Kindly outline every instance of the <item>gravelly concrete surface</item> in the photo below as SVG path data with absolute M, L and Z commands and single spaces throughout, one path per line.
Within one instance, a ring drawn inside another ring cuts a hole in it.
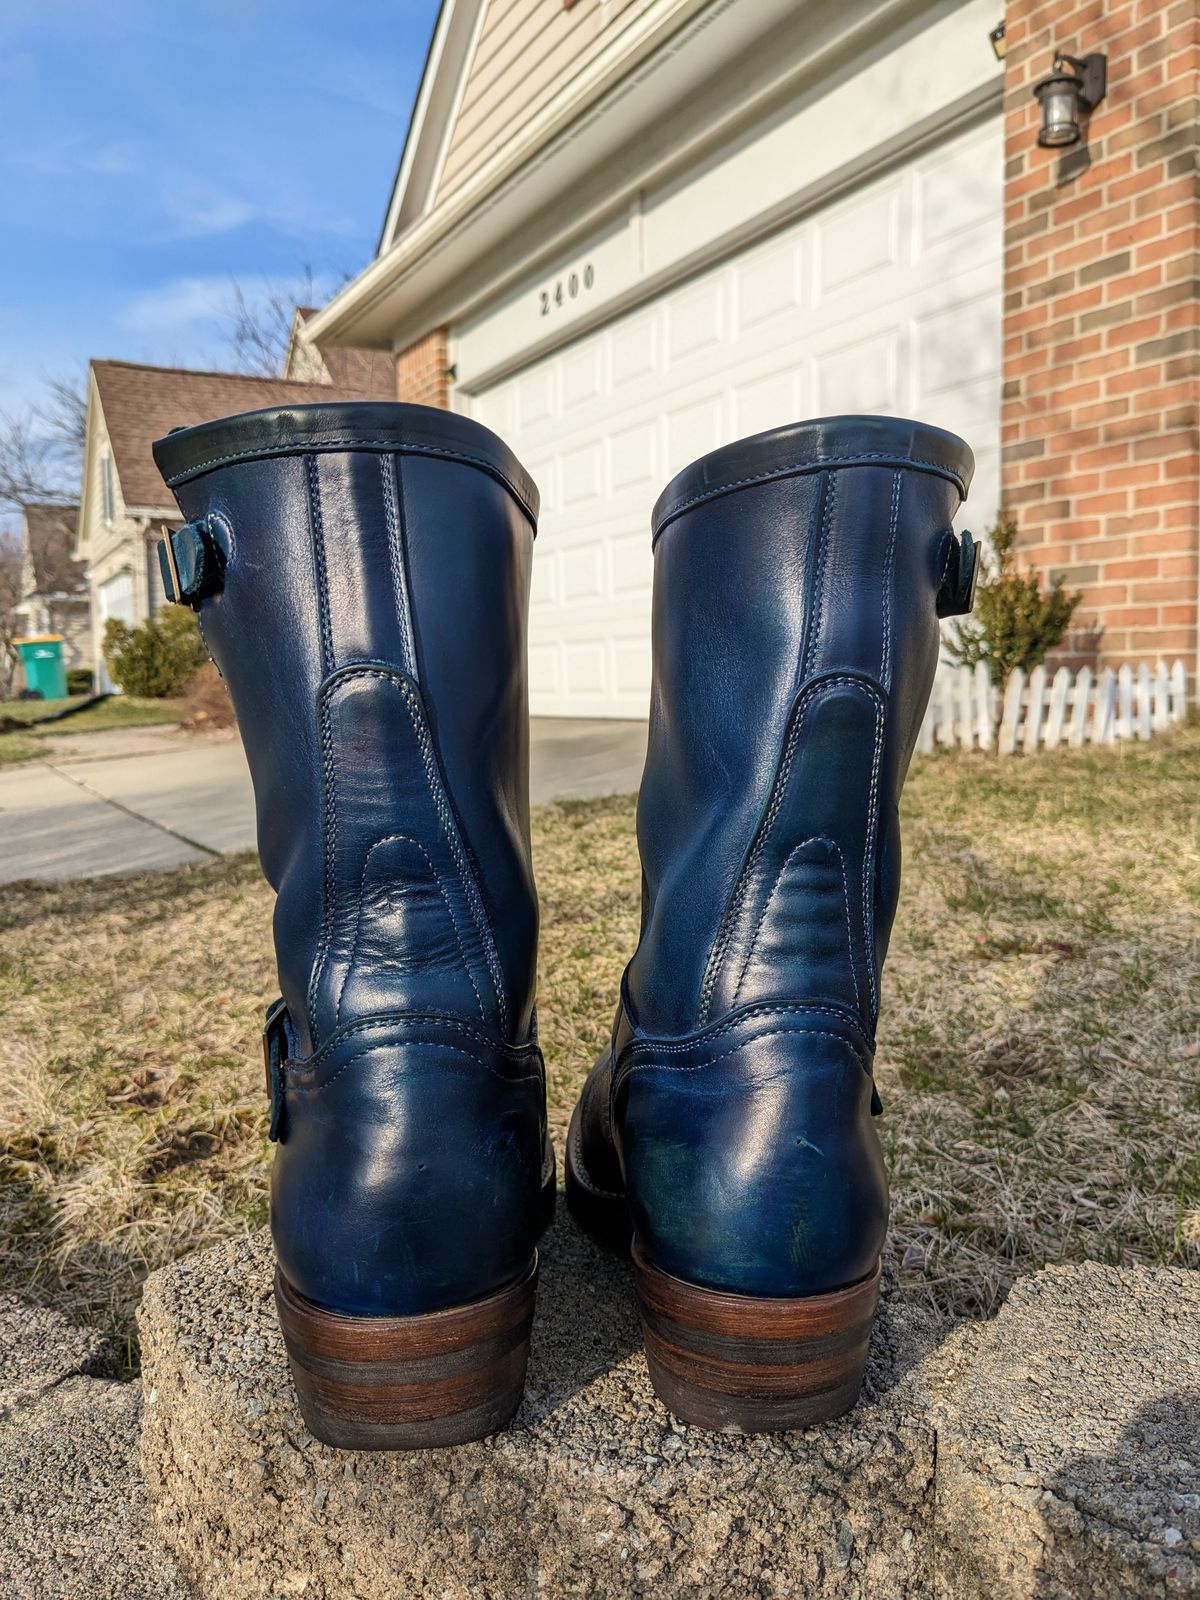
M 96 1335 L 72 1327 L 56 1314 L 5 1298 L 0 1299 L 0 1594 L 7 1600 L 186 1600 L 190 1592 L 152 1525 L 138 1455 L 142 1403 L 140 1385 L 111 1381 L 117 1366 L 112 1353 Z
M 1055 1268 L 1020 1282 L 996 1320 L 949 1330 L 885 1295 L 864 1404 L 827 1428 L 757 1439 L 700 1433 L 671 1420 L 649 1390 L 625 1265 L 590 1245 L 563 1217 L 547 1239 L 526 1404 L 508 1434 L 457 1450 L 396 1457 L 332 1452 L 307 1435 L 293 1399 L 271 1304 L 271 1252 L 265 1235 L 206 1252 L 151 1278 L 140 1318 L 148 1396 L 142 1460 L 162 1533 L 206 1590 L 232 1597 L 348 1597 L 647 1596 L 843 1597 L 847 1600 L 1135 1599 L 1200 1593 L 1200 1277 L 1179 1270 Z
M 872 1360 L 869 1401 L 847 1421 L 823 1430 L 752 1439 L 703 1433 L 673 1421 L 652 1395 L 641 1352 L 626 1265 L 585 1241 L 562 1217 L 545 1243 L 526 1403 L 508 1433 L 459 1449 L 391 1456 L 331 1451 L 306 1433 L 293 1397 L 272 1306 L 270 1250 L 264 1235 L 206 1252 L 149 1279 L 140 1318 L 148 1396 L 142 1461 L 163 1534 L 208 1592 L 229 1596 L 394 1597 L 645 1596 L 838 1596 L 840 1600 L 929 1593 L 928 1552 L 935 1436 L 927 1420 L 893 1400 L 897 1379 L 944 1330 L 923 1315 L 894 1309 L 885 1316 Z
M 292 1394 L 272 1306 L 270 1249 L 265 1233 L 204 1252 L 151 1276 L 141 1314 L 145 1389 L 111 1380 L 111 1352 L 52 1313 L 0 1298 L 0 1594 L 7 1600 L 220 1600 L 299 1594 L 314 1600 L 508 1600 L 520 1596 L 841 1597 L 868 1600 L 1130 1600 L 1200 1594 L 1200 1276 L 1172 1269 L 1056 1267 L 1019 1281 L 996 1320 L 952 1329 L 885 1296 L 863 1405 L 830 1427 L 768 1438 L 705 1434 L 672 1420 L 653 1398 L 644 1370 L 626 1265 L 592 1246 L 562 1217 L 546 1241 L 527 1402 L 509 1432 L 461 1449 L 394 1456 L 330 1451 L 306 1433 Z
M 1117 1268 L 1089 1265 L 1051 1268 L 1018 1282 L 996 1322 L 959 1328 L 931 1364 L 930 1387 L 940 1391 L 933 1410 L 938 1433 L 937 1501 L 948 1593 L 956 1597 L 1087 1596 L 1090 1600 L 1200 1593 L 1200 1274 L 1177 1269 Z

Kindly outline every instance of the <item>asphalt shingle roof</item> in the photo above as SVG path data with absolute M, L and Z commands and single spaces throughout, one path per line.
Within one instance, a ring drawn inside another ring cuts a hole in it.
M 279 405 L 396 398 L 394 370 L 385 352 L 386 368 L 374 360 L 358 366 L 338 364 L 342 379 L 322 385 L 246 375 L 149 366 L 118 360 L 95 360 L 92 364 L 122 494 L 127 505 L 165 511 L 173 507 L 173 498 L 153 462 L 151 443 L 175 427 L 195 425 L 229 415 Z M 342 351 L 336 357 L 373 353 Z
M 27 548 L 34 578 L 34 593 L 45 595 L 87 592 L 86 565 L 73 559 L 79 506 L 68 504 L 29 503 L 23 507 Z

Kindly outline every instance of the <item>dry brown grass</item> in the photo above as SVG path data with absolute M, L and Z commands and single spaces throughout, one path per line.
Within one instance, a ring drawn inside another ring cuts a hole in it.
M 905 798 L 906 881 L 885 982 L 878 1076 L 887 1112 L 881 1126 L 894 1180 L 893 1233 L 905 1292 L 966 1314 L 993 1311 L 1013 1277 L 1050 1261 L 1083 1258 L 1200 1264 L 1200 808 L 1200 730 L 1186 729 L 1143 747 L 1003 761 L 955 754 L 916 764 Z M 243 857 L 198 869 L 53 886 L 9 886 L 0 916 L 0 1273 L 6 1285 L 128 1339 L 141 1279 L 157 1264 L 265 1220 L 268 1162 L 257 1028 L 273 989 L 269 893 Z M 543 907 L 540 1022 L 550 1073 L 551 1117 L 560 1141 L 576 1090 L 610 1026 L 621 967 L 637 935 L 638 875 L 631 800 L 554 804 L 537 812 L 535 850 Z

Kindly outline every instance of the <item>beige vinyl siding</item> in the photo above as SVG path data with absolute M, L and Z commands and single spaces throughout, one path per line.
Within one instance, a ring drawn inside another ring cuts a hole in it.
M 561 0 L 489 0 L 452 132 L 436 196 L 438 202 L 470 177 L 502 143 L 537 115 L 562 86 L 650 6 L 653 0 L 581 0 L 568 11 Z

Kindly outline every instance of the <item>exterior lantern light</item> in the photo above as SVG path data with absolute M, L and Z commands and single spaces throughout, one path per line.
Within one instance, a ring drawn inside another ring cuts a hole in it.
M 988 37 L 995 59 L 1000 62 L 1005 61 L 1007 50 L 1005 21 L 1001 21 L 989 33 Z
M 1055 55 L 1052 73 L 1034 86 L 1033 93 L 1041 108 L 1041 125 L 1037 141 L 1039 146 L 1050 148 L 1069 146 L 1078 143 L 1081 137 L 1080 118 L 1091 112 L 1106 94 L 1106 56 L 1098 52 L 1079 58 L 1060 53 Z

